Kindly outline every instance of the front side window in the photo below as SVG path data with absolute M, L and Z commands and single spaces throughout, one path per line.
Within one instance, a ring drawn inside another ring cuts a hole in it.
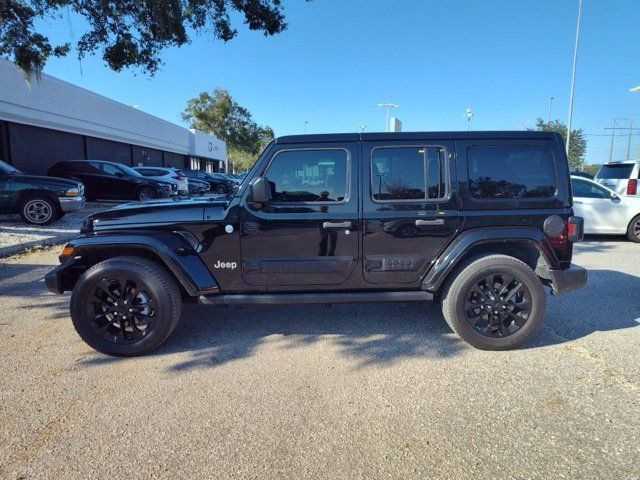
M 265 176 L 271 185 L 272 201 L 277 202 L 337 202 L 344 201 L 347 195 L 347 170 L 348 156 L 347 151 L 340 149 L 308 149 L 303 150 L 288 150 L 279 152 L 275 155 L 266 171 Z
M 103 164 L 103 171 L 106 175 L 115 176 L 123 175 L 124 173 L 122 170 L 115 166 L 110 164 Z
M 476 146 L 468 149 L 468 163 L 469 189 L 472 197 L 479 199 L 508 199 L 541 198 L 553 197 L 556 191 L 554 166 L 552 157 L 547 148 L 539 146 Z
M 572 179 L 571 182 L 572 186 L 573 196 L 577 198 L 609 198 L 609 193 L 604 189 L 590 182 L 574 179 Z
M 381 201 L 416 200 L 440 199 L 446 196 L 446 176 L 445 153 L 443 147 L 398 147 L 388 148 L 374 148 L 372 155 L 372 170 L 371 187 L 374 200 Z

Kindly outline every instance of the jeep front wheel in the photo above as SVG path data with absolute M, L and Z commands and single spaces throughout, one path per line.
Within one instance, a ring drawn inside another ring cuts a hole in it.
M 150 260 L 133 257 L 117 257 L 100 262 L 89 269 L 79 279 L 72 292 L 70 309 L 73 324 L 80 337 L 93 348 L 105 354 L 117 356 L 134 356 L 148 353 L 162 344 L 175 328 L 180 318 L 181 302 L 180 294 L 175 281 L 165 269 Z
M 451 329 L 463 339 L 474 347 L 485 350 L 505 350 L 513 348 L 525 342 L 535 334 L 546 308 L 546 297 L 541 281 L 530 267 L 518 259 L 504 255 L 490 255 L 469 262 L 454 276 L 445 289 L 442 304 L 443 315 Z

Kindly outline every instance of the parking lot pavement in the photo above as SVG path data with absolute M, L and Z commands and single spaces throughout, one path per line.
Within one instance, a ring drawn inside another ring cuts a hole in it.
M 156 353 L 142 358 L 116 359 L 95 353 L 76 336 L 68 318 L 68 298 L 47 294 L 41 278 L 55 262 L 57 251 L 36 252 L 0 264 L 0 348 L 3 369 L 0 378 L 0 478 L 231 478 L 640 478 L 640 245 L 618 240 L 588 241 L 576 247 L 575 262 L 590 269 L 590 283 L 579 291 L 550 299 L 544 324 L 536 339 L 521 349 L 505 352 L 483 352 L 469 347 L 449 332 L 435 304 L 412 303 L 400 304 L 224 308 L 186 305 L 177 330 Z
M 0 215 L 0 257 L 8 256 L 25 249 L 40 246 L 49 246 L 62 243 L 78 235 L 83 221 L 85 217 L 98 211 L 112 207 L 115 203 L 88 202 L 83 210 L 68 213 L 61 219 L 46 226 L 36 226 L 25 223 L 18 214 Z

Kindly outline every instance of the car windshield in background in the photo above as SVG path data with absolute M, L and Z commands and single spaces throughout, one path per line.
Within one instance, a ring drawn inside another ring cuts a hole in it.
M 116 166 L 128 174 L 132 176 L 134 176 L 138 177 L 143 176 L 142 174 L 132 168 L 122 164 L 119 164 Z
M 0 160 L 0 172 L 5 173 L 22 173 L 22 172 L 11 165 L 8 164 Z
M 596 178 L 603 179 L 629 179 L 633 170 L 634 164 L 614 164 L 612 165 L 603 165 L 600 169 L 596 175 Z

